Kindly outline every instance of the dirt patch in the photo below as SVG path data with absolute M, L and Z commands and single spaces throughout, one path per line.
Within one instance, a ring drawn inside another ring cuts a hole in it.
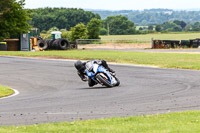
M 66 59 L 68 58 L 57 56 L 29 56 L 32 58 L 46 59 Z M 70 60 L 69 58 L 68 60 Z M 72 58 L 71 60 L 73 60 Z
M 99 48 L 114 49 L 126 49 L 141 48 L 151 48 L 152 46 L 152 44 L 150 43 L 123 43 L 117 44 L 118 43 L 114 44 L 94 44 L 78 45 L 79 50 L 80 49 L 84 49 L 82 48 L 89 49 Z

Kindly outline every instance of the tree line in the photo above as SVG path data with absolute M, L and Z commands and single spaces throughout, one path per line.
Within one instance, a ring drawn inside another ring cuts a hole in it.
M 161 24 L 167 21 L 181 20 L 189 24 L 191 24 L 195 22 L 200 21 L 200 16 L 199 18 L 200 11 L 189 11 L 183 10 L 179 11 L 168 9 L 150 9 L 146 10 L 121 10 L 117 11 L 101 10 L 88 10 L 100 15 L 102 19 L 106 19 L 108 16 L 112 16 L 121 15 L 126 16 L 129 20 L 133 21 L 137 25 L 143 26 L 144 25 L 152 25 Z
M 97 14 L 93 13 L 89 11 L 84 11 L 83 9 L 69 8 L 71 9 L 61 8 L 45 8 L 43 9 L 38 9 L 30 10 L 28 11 L 32 13 L 32 21 L 29 22 L 31 26 L 37 27 L 42 31 L 44 32 L 49 30 L 49 29 L 53 27 L 57 27 L 59 29 L 63 29 L 70 30 L 70 28 L 80 23 L 87 25 L 90 20 L 94 18 L 98 19 L 101 20 L 101 21 L 102 26 L 101 33 L 104 34 L 117 35 L 130 34 L 134 34 L 135 32 L 134 26 L 134 22 L 130 21 L 127 17 L 121 15 L 115 16 L 111 16 L 104 20 L 100 19 L 102 18 Z
M 29 22 L 29 24 L 40 29 L 41 30 L 48 30 L 53 27 L 58 27 L 56 28 L 70 30 L 70 28 L 75 26 L 76 24 L 81 23 L 85 24 L 85 25 L 93 18 L 101 19 L 101 17 L 97 14 L 93 13 L 89 11 L 84 11 L 83 9 L 71 8 L 41 8 L 37 9 L 30 9 L 28 10 L 31 14 L 32 21 Z
M 24 9 L 25 0 L 0 0 L 0 41 L 6 38 L 10 38 L 15 37 L 22 33 L 29 32 L 31 27 L 36 27 L 40 29 L 44 33 L 49 33 L 52 31 L 58 30 L 63 31 L 63 36 L 73 41 L 77 39 L 99 39 L 99 35 L 121 35 L 142 34 L 155 32 L 159 32 L 196 31 L 200 31 L 200 23 L 199 21 L 191 23 L 180 19 L 174 20 L 162 19 L 165 20 L 163 23 L 149 24 L 145 27 L 141 27 L 138 29 L 136 29 L 137 23 L 130 20 L 127 16 L 127 14 L 132 13 L 136 14 L 140 11 L 134 11 L 128 10 L 113 12 L 113 16 L 109 16 L 104 19 L 101 19 L 100 15 L 93 11 L 86 11 L 82 9 L 72 8 L 50 8 L 28 9 Z M 139 17 L 142 21 L 145 17 L 149 18 L 149 22 L 151 22 L 151 17 L 148 17 L 148 13 L 158 12 L 170 15 L 173 10 L 163 9 L 156 9 L 152 10 L 147 10 L 147 13 Z M 117 13 L 122 13 L 118 16 Z
M 172 21 L 167 21 L 162 24 L 153 25 L 145 26 L 140 26 L 139 30 L 142 31 L 144 32 L 142 33 L 146 33 L 143 31 L 154 32 L 152 31 L 159 32 L 185 32 L 196 31 L 200 31 L 200 22 L 195 22 L 191 24 L 187 24 L 185 21 L 179 20 L 176 20 Z
M 98 11 L 94 10 L 90 11 L 86 11 L 82 9 L 72 8 L 40 8 L 38 9 L 29 9 L 28 11 L 31 15 L 32 20 L 28 22 L 32 27 L 37 27 L 43 32 L 47 31 L 53 27 L 56 27 L 61 30 L 63 29 L 69 31 L 71 30 L 71 27 L 73 27 L 80 23 L 83 24 L 87 27 L 87 24 L 94 18 L 101 20 L 101 27 L 99 31 L 99 35 L 122 35 L 139 34 L 150 33 L 154 31 L 159 32 L 170 32 L 193 31 L 200 31 L 200 22 L 194 21 L 200 19 L 199 17 L 193 18 L 197 15 L 198 11 L 189 12 L 181 11 L 175 11 L 168 9 L 153 9 L 141 11 L 126 10 L 118 11 L 112 11 L 112 13 L 108 13 L 111 11 Z M 144 24 L 150 27 L 146 30 L 136 30 L 137 24 L 141 25 Z M 135 16 L 142 21 L 139 21 L 136 19 L 132 19 L 129 14 L 135 15 Z M 102 12 L 112 16 L 107 16 L 106 18 L 102 19 Z M 188 17 L 182 17 L 178 14 L 186 15 L 186 13 Z M 143 23 L 143 21 L 147 21 L 149 23 Z M 177 18 L 179 19 L 170 20 L 173 18 Z M 159 19 L 158 22 L 155 18 Z M 186 22 L 185 20 L 180 18 L 185 18 Z M 193 20 L 191 23 L 189 20 Z M 191 12 L 193 15 L 190 16 Z M 132 22 L 131 20 L 136 20 Z

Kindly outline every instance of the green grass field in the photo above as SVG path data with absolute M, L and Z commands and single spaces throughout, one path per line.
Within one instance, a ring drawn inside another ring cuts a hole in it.
M 153 38 L 159 40 L 159 39 L 162 40 L 186 40 L 191 39 L 200 38 L 200 32 L 170 32 L 168 33 L 159 33 L 147 34 L 131 35 L 114 35 L 104 36 L 100 36 L 102 40 L 103 39 L 128 39 L 145 38 Z M 41 37 L 45 38 L 45 37 L 49 36 L 50 37 L 52 36 L 49 34 L 42 34 L 41 32 Z
M 172 68 L 189 69 L 193 69 L 200 70 L 200 54 L 182 53 L 157 53 L 137 52 L 132 52 L 112 51 L 96 51 L 76 50 L 72 50 L 70 51 L 53 51 L 33 52 L 0 52 L 0 55 L 21 56 L 35 57 L 40 56 L 48 57 L 53 58 L 70 59 L 74 59 L 78 60 L 79 59 L 84 60 L 103 59 L 109 61 L 109 62 L 124 63 L 132 64 L 143 65 L 157 66 L 163 68 Z
M 115 35 L 105 36 L 101 36 L 101 39 L 128 39 L 143 38 L 154 38 L 156 40 L 160 40 L 158 39 L 163 40 L 187 40 L 191 39 L 200 38 L 200 32 L 192 33 L 188 33 L 182 32 L 184 33 L 177 32 L 179 33 L 166 33 L 168 34 L 161 33 L 149 34 L 133 35 Z
M 108 119 L 90 120 L 84 121 L 68 122 L 60 123 L 44 124 L 40 124 L 28 126 L 18 126 L 4 127 L 0 127 L 0 132 L 3 133 L 199 133 L 200 131 L 200 111 L 187 111 L 189 112 L 184 112 L 174 113 L 155 115 L 143 116 L 138 116 L 126 118 L 112 118 Z
M 0 98 L 11 95 L 15 92 L 14 91 L 7 87 L 3 86 L 0 85 Z

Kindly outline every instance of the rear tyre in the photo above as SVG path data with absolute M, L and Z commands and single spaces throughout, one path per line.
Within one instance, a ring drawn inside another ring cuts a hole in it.
M 113 86 L 109 81 L 99 74 L 97 74 L 96 77 L 99 81 L 103 83 L 103 85 L 107 86 L 108 87 L 113 87 Z

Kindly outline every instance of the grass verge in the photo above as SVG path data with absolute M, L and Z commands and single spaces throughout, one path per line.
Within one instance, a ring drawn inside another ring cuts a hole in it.
M 0 98 L 11 95 L 15 92 L 13 90 L 7 87 L 3 86 L 0 85 Z
M 169 33 L 159 33 L 149 34 L 133 35 L 113 35 L 105 36 L 101 36 L 101 39 L 117 39 L 115 38 L 120 39 L 134 39 L 139 38 L 137 39 L 146 38 L 154 38 L 156 40 L 160 40 L 158 39 L 163 40 L 187 40 L 192 39 L 199 38 L 200 34 L 199 32 L 192 32 L 194 33 L 190 32 L 192 33 L 186 32 L 173 32 Z
M 174 68 L 187 69 L 191 69 L 200 70 L 200 54 L 190 53 L 156 53 L 138 52 L 134 52 L 114 51 L 98 51 L 72 50 L 70 51 L 53 51 L 33 52 L 5 52 L 1 52 L 0 55 L 16 56 L 33 57 L 46 57 L 51 58 L 72 59 L 90 60 L 95 59 L 103 59 L 111 62 L 122 63 L 135 64 L 144 65 L 157 66 L 163 68 Z
M 13 133 L 25 133 L 23 132 L 30 133 L 84 133 L 178 133 L 176 132 L 185 133 L 196 133 L 200 132 L 200 111 L 190 111 L 186 112 L 172 113 L 167 114 L 155 115 L 144 116 L 140 116 L 125 118 L 114 118 L 95 120 L 80 121 L 74 122 L 55 123 L 49 124 L 42 124 L 27 126 L 18 126 L 4 127 L 0 127 L 0 132 Z

